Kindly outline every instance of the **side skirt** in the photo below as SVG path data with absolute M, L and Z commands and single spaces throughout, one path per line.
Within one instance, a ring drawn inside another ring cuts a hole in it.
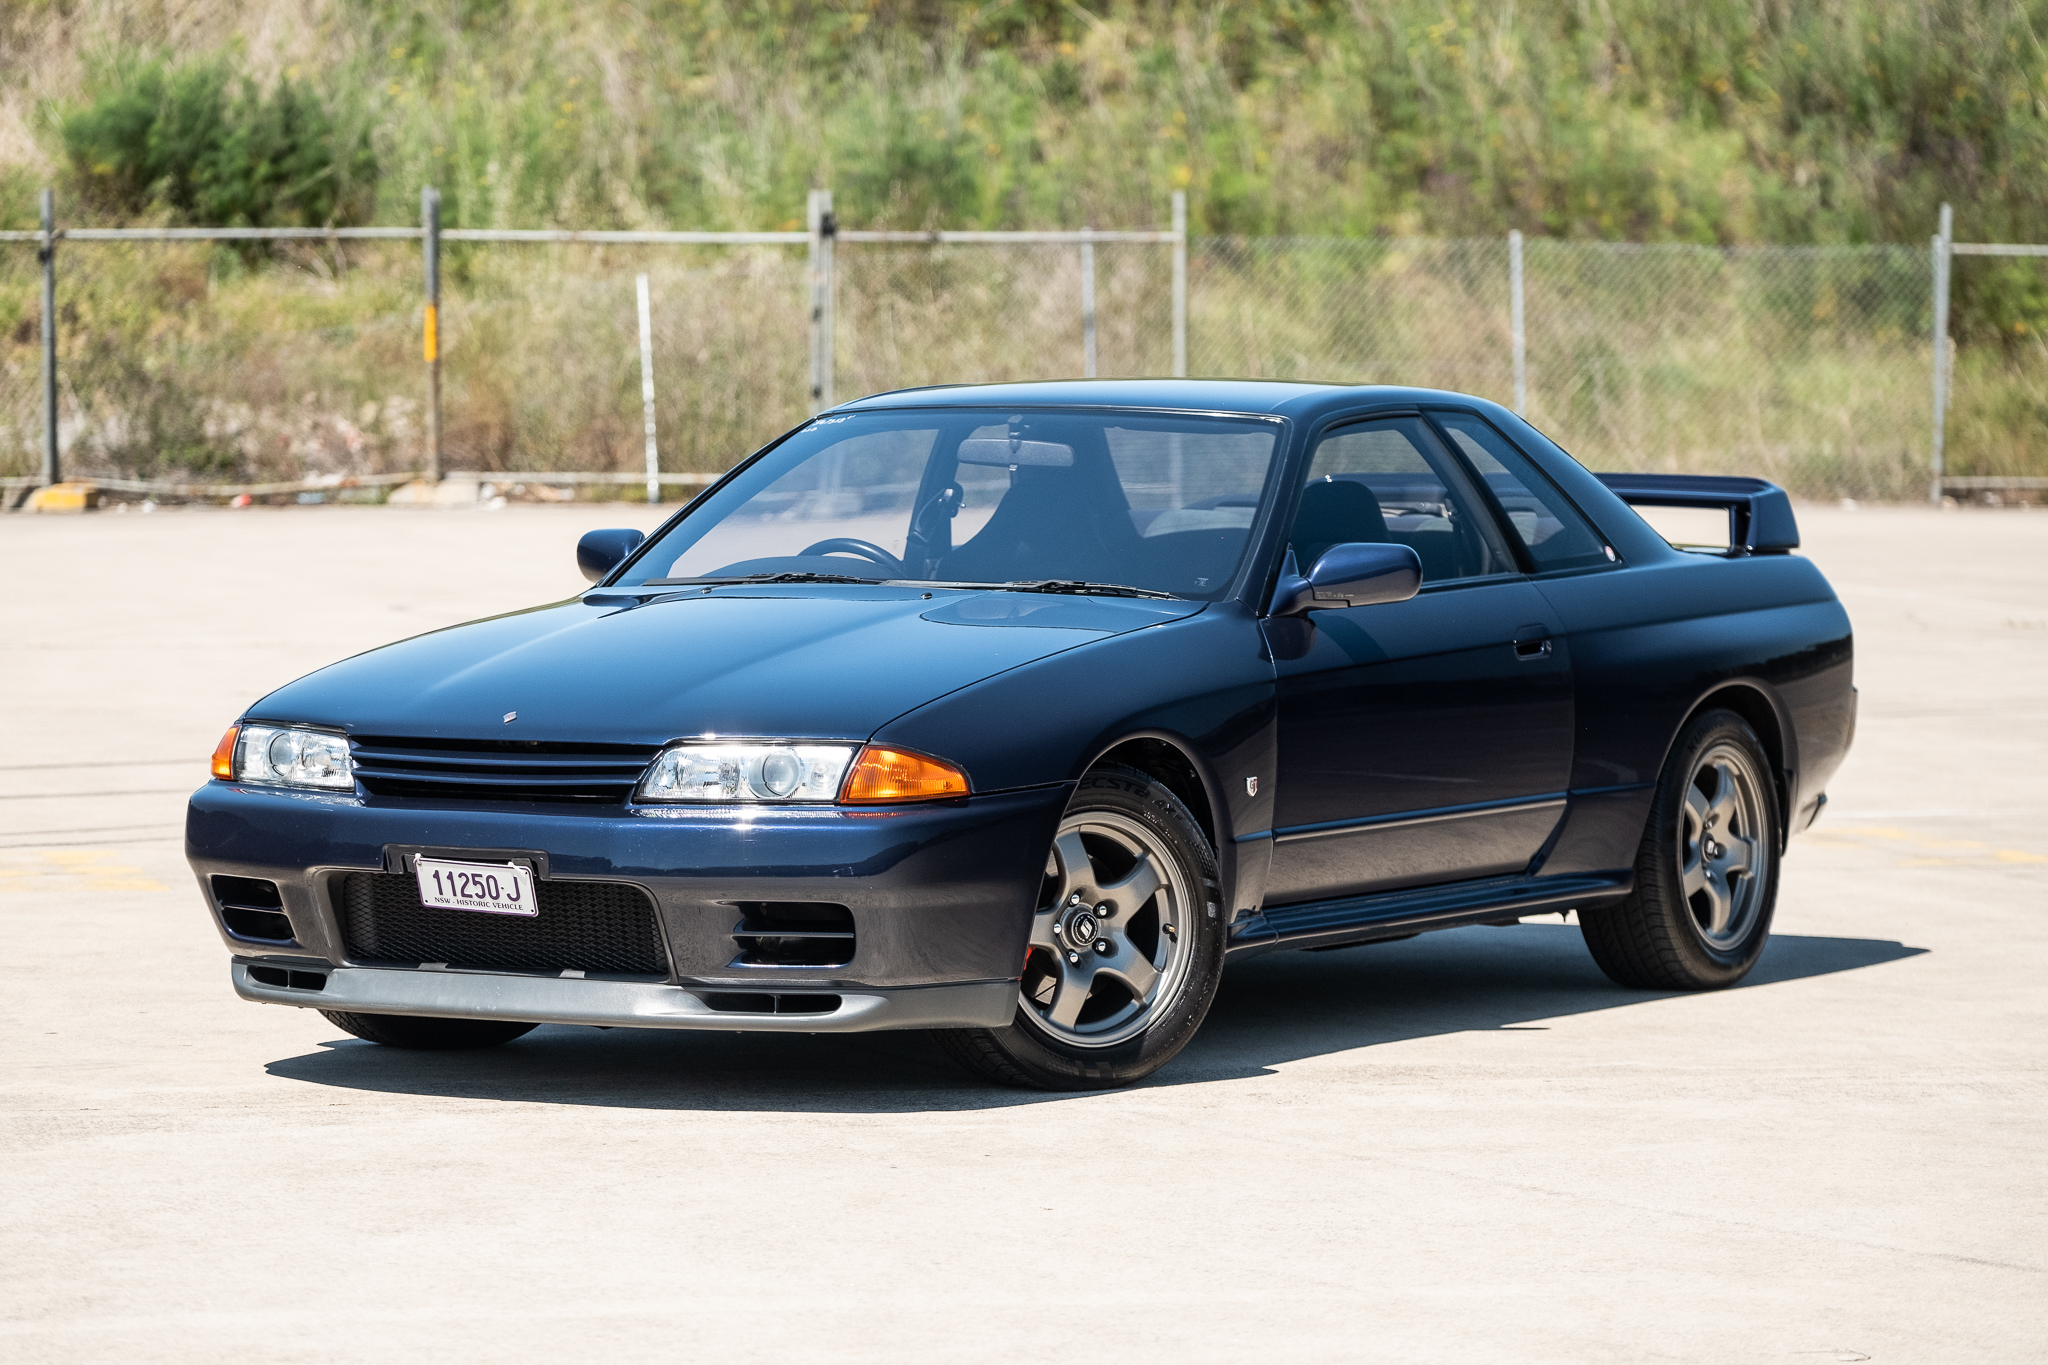
M 1626 895 L 1633 887 L 1633 871 L 1550 877 L 1512 876 L 1269 908 L 1234 925 L 1226 954 L 1233 961 L 1279 950 L 1330 947 L 1408 936 L 1418 932 L 1501 920 L 1525 914 L 1563 910 Z

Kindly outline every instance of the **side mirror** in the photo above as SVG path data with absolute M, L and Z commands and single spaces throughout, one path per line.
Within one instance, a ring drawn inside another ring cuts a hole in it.
M 577 545 L 576 555 L 578 567 L 587 580 L 593 583 L 601 580 L 627 558 L 645 539 L 644 533 L 636 529 L 616 528 L 591 531 L 582 536 Z
M 1406 601 L 1416 595 L 1423 579 L 1419 557 L 1411 547 L 1396 543 L 1351 542 L 1330 546 L 1305 576 L 1284 573 L 1277 586 L 1271 615 L 1297 616 L 1310 611 Z

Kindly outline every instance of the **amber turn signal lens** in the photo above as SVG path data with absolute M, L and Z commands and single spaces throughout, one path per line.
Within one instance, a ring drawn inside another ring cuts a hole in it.
M 234 756 L 240 725 L 234 725 L 229 727 L 213 753 L 211 768 L 212 776 L 231 780 L 235 777 L 234 766 Z
M 895 803 L 965 796 L 970 793 L 966 775 L 954 765 L 914 752 L 870 745 L 862 751 L 847 778 L 840 800 L 847 803 Z

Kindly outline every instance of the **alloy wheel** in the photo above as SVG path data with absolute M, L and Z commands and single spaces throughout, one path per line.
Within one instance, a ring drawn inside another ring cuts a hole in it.
M 1142 1033 L 1159 1003 L 1171 998 L 1186 973 L 1190 955 L 1188 909 L 1194 902 L 1185 873 L 1163 839 L 1143 823 L 1113 810 L 1071 812 L 1061 824 L 1048 861 L 1020 988 L 1024 1016 L 1055 1039 L 1068 1045 L 1107 1047 Z
M 1687 786 L 1679 833 L 1681 890 L 1695 925 L 1708 948 L 1733 952 L 1744 940 L 1758 914 L 1772 851 L 1764 826 L 1761 779 L 1748 755 L 1734 744 L 1716 742 L 1699 756 Z

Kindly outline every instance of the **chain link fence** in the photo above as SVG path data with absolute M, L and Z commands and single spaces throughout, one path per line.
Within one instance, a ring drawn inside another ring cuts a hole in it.
M 717 472 L 807 415 L 807 289 L 804 251 L 785 247 L 507 246 L 480 244 L 445 248 L 441 319 L 445 467 L 453 471 L 641 472 L 644 442 L 635 276 L 649 276 L 657 429 L 664 470 Z
M 1459 390 L 1507 401 L 1513 396 L 1508 243 L 1499 240 L 1212 238 L 1199 240 L 1190 249 L 1190 372 L 1288 380 L 1411 385 Z
M 1070 244 L 944 245 L 844 243 L 838 247 L 835 320 L 836 392 L 844 397 L 918 385 L 1070 378 L 1086 373 L 1081 248 Z M 1166 375 L 1172 372 L 1170 256 L 1155 245 L 1112 242 L 1092 245 L 1097 373 L 1104 376 Z
M 1969 303 L 1952 345 L 1949 372 L 1945 377 L 1947 472 L 1943 485 L 1954 494 L 1994 504 L 2014 500 L 2040 500 L 2048 486 L 2048 457 L 2048 336 L 2034 323 L 2048 307 L 2048 248 L 2037 246 L 1957 246 L 1950 264 L 1954 296 Z
M 1805 493 L 1884 498 L 1923 497 L 1927 486 L 1932 272 L 1929 253 L 1901 247 L 1711 249 L 1680 246 L 1637 247 L 1535 242 L 1528 249 L 1531 417 L 1558 432 L 1597 468 L 1760 475 Z
M 1810 495 L 1908 498 L 1925 492 L 1929 417 L 1930 254 L 1908 248 L 1710 248 L 1537 241 L 1525 245 L 1526 416 L 1594 468 L 1760 475 Z M 1191 247 L 1190 338 L 1194 372 L 1449 388 L 1515 403 L 1509 243 L 1388 238 L 1376 240 L 1210 239 Z
M 411 373 L 418 346 L 417 249 L 400 242 L 357 242 L 338 250 L 305 243 L 263 244 L 256 249 L 206 242 L 122 242 L 63 248 L 57 292 L 57 435 L 68 473 L 141 479 L 176 478 L 200 482 L 303 478 L 405 469 L 418 452 L 423 398 Z M 10 320 L 0 361 L 6 384 L 0 422 L 0 473 L 25 476 L 38 468 L 44 433 L 34 255 L 26 250 L 0 251 L 0 315 Z
M 1933 255 L 1912 247 L 1704 249 L 1537 240 L 1523 248 L 1526 413 L 1592 468 L 1762 475 L 1811 497 L 1917 498 L 1928 489 Z M 65 242 L 58 247 L 59 433 L 67 475 L 227 482 L 401 475 L 426 466 L 419 241 Z M 442 248 L 443 467 L 484 473 L 553 471 L 640 478 L 644 443 L 635 275 L 649 276 L 656 422 L 664 472 L 715 473 L 810 412 L 814 260 L 799 241 L 731 246 L 450 241 Z M 1506 240 L 1197 238 L 1187 243 L 1186 361 L 1189 374 L 1415 385 L 1466 391 L 1514 404 L 1516 363 Z M 1087 366 L 1082 299 L 1091 273 L 1096 369 L 1102 376 L 1170 374 L 1173 364 L 1173 255 L 1156 241 L 925 242 L 840 234 L 829 311 L 834 390 L 840 397 L 919 384 L 1075 377 Z M 1956 475 L 2042 472 L 2048 373 L 2039 337 L 1959 352 L 1947 468 Z M 0 247 L 0 475 L 32 477 L 40 460 L 39 310 L 34 248 Z

